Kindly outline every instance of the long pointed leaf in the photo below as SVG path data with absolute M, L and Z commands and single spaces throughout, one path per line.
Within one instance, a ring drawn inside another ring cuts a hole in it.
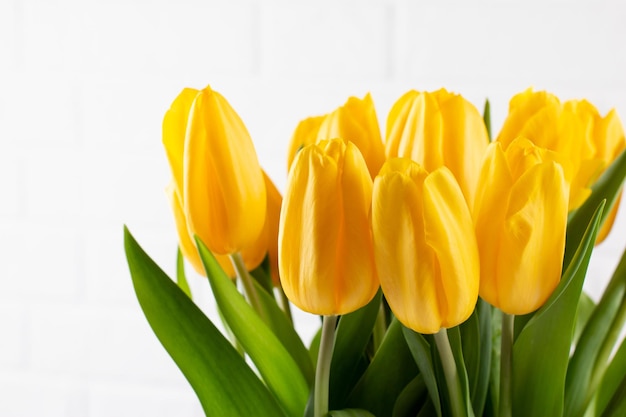
M 283 411 L 267 389 L 232 346 L 212 323 L 178 286 L 157 266 L 143 250 L 125 226 L 124 231 L 124 241 L 126 254 L 136 294 L 142 309 L 149 323 L 159 340 L 185 376 L 196 393 L 206 415 L 218 417 L 224 416 L 247 417 L 253 415 L 284 416 Z
M 626 413 L 626 377 L 621 382 L 611 400 L 605 409 L 601 416 L 602 417 L 623 417 Z
M 436 411 L 438 417 L 442 415 L 440 394 L 438 389 L 436 373 L 432 357 L 432 348 L 424 336 L 403 326 L 403 333 L 411 353 L 423 377 L 431 399 Z
M 619 392 L 620 386 L 626 383 L 626 376 L 625 372 L 626 368 L 626 340 L 623 340 L 621 346 L 617 351 L 605 373 L 604 377 L 596 395 L 597 395 L 595 405 L 596 415 L 600 415 L 606 412 L 608 413 L 607 409 L 611 403 L 612 398 L 616 397 L 616 395 L 624 395 Z
M 480 341 L 479 349 L 478 370 L 475 381 L 475 385 L 472 388 L 472 402 L 475 414 L 482 417 L 486 401 L 487 393 L 489 386 L 491 367 L 492 343 L 492 315 L 493 307 L 483 300 L 479 298 L 476 308 L 476 313 L 478 318 Z
M 183 256 L 179 247 L 177 251 L 176 276 L 178 285 L 189 298 L 192 299 L 192 294 L 186 278 L 184 262 Z
M 619 308 L 626 293 L 626 253 L 625 251 L 600 301 L 588 321 L 580 337 L 568 368 L 566 384 L 565 410 L 567 415 L 579 415 L 584 411 L 585 405 L 589 400 L 588 388 L 592 377 L 593 368 L 599 353 L 604 343 L 605 338 L 611 327 L 612 322 Z
M 569 353 L 573 331 L 576 311 L 587 268 L 601 219 L 604 203 L 597 208 L 578 248 L 554 293 L 526 325 L 519 335 L 513 346 L 513 417 L 523 417 L 533 415 L 560 416 L 563 412 L 565 381 Z
M 340 318 L 336 331 L 336 335 L 331 366 L 330 383 L 330 409 L 338 409 L 345 407 L 345 400 L 354 387 L 367 365 L 364 359 L 364 353 L 371 335 L 381 303 L 382 292 L 380 290 L 375 297 L 365 306 Z
M 278 305 L 275 299 L 269 294 L 265 290 L 261 283 L 254 281 L 257 293 L 265 311 L 269 318 L 271 329 L 276 336 L 290 354 L 298 366 L 302 374 L 310 387 L 313 387 L 314 373 L 314 367 L 308 350 L 285 313 Z
M 269 328 L 244 299 L 223 271 L 211 253 L 201 241 L 196 236 L 196 243 L 217 303 L 229 326 L 256 366 L 263 379 L 289 416 L 298 416 L 303 414 L 309 392 L 307 383 L 299 368 L 291 356 Z
M 381 344 L 372 361 L 347 400 L 347 406 L 366 409 L 378 416 L 390 416 L 397 398 L 407 384 L 418 374 L 418 370 L 412 357 L 402 333 L 402 326 L 395 318 L 389 327 Z
M 366 410 L 358 409 L 345 409 L 343 410 L 334 410 L 329 412 L 328 416 L 331 417 L 377 417 L 372 414 Z
M 406 386 L 399 395 L 394 405 L 393 413 L 392 417 L 412 417 L 416 415 L 423 406 L 428 398 L 428 392 L 422 375 L 419 374 L 410 382 Z

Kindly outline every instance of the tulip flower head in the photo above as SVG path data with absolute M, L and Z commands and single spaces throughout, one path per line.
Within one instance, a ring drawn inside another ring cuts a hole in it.
M 297 151 L 303 147 L 321 140 L 336 138 L 342 138 L 354 143 L 365 159 L 368 169 L 372 178 L 377 174 L 385 159 L 385 153 L 372 96 L 368 94 L 362 99 L 350 97 L 344 105 L 325 115 L 305 119 L 297 127 L 291 141 L 288 157 L 288 166 L 290 167 Z
M 374 264 L 372 239 L 369 221 L 372 187 L 372 181 L 364 159 L 354 143 L 339 139 L 333 139 L 306 146 L 298 153 L 291 168 L 282 207 L 279 228 L 279 267 L 282 287 L 288 298 L 302 310 L 319 315 L 337 315 L 349 313 L 367 304 L 375 295 L 379 285 Z
M 501 143 L 495 142 L 489 145 L 479 180 L 474 210 L 475 227 L 480 256 L 481 277 L 480 282 L 480 297 L 509 314 L 528 314 L 543 305 L 560 281 L 565 242 L 568 209 L 569 189 L 561 165 L 555 161 L 558 155 L 537 147 L 525 138 L 518 138 L 504 151 Z
M 472 204 L 483 155 L 489 141 L 487 130 L 480 113 L 472 104 L 459 95 L 450 93 L 443 88 L 433 93 L 409 91 L 394 104 L 387 119 L 386 143 L 386 157 L 405 157 L 413 159 L 429 173 L 445 165 L 454 175 L 470 208 Z
M 449 169 L 441 167 L 430 173 L 417 163 L 407 158 L 391 158 L 383 166 L 374 183 L 372 210 L 372 223 L 376 264 L 383 292 L 395 316 L 406 326 L 420 333 L 436 333 L 441 329 L 455 326 L 466 320 L 473 311 L 478 297 L 479 259 L 470 211 L 459 186 Z
M 536 92 L 530 88 L 513 97 L 510 102 L 509 114 L 497 139 L 505 150 L 513 140 L 519 136 L 527 138 L 537 146 L 551 150 L 561 155 L 561 159 L 569 161 L 563 167 L 566 180 L 570 186 L 569 211 L 575 210 L 591 195 L 591 186 L 626 147 L 626 140 L 621 122 L 615 110 L 611 110 L 606 116 L 602 117 L 594 106 L 586 100 L 571 100 L 563 103 L 555 96 L 544 91 Z M 617 209 L 617 203 L 598 235 L 598 242 L 604 239 L 611 228 Z
M 226 255 L 241 251 L 248 268 L 253 268 L 261 262 L 267 251 L 267 243 L 263 231 L 266 215 L 266 196 L 265 181 L 249 135 L 240 118 L 221 95 L 208 87 L 203 90 L 185 89 L 174 101 L 163 120 L 163 140 L 174 180 L 168 188 L 168 192 L 175 216 L 182 252 L 198 272 L 203 272 L 192 237 L 197 234 L 216 257 L 227 273 L 234 274 Z

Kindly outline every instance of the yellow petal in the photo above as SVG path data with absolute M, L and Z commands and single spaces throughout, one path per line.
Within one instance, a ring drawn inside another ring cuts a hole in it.
M 497 267 L 497 260 L 500 255 L 500 251 L 504 249 L 501 244 L 501 230 L 503 226 L 510 193 L 513 182 L 505 155 L 499 142 L 493 142 L 488 146 L 479 179 L 473 213 L 474 219 L 476 236 L 479 248 L 481 273 L 480 274 L 480 296 L 493 305 L 499 306 L 498 281 L 500 277 Z
M 475 107 L 461 96 L 442 89 L 431 93 L 410 91 L 400 98 L 393 106 L 388 118 L 386 150 L 388 157 L 409 157 L 424 167 L 429 173 L 443 166 L 448 167 L 457 180 L 470 207 L 473 205 L 474 194 L 484 152 L 489 141 L 486 128 L 481 115 Z
M 179 237 L 180 248 L 183 255 L 192 265 L 195 271 L 202 276 L 206 276 L 206 273 L 194 242 L 189 234 L 180 196 L 176 188 L 174 179 L 166 188 L 166 192 L 174 213 L 176 227 Z M 230 256 L 214 254 L 216 259 L 224 271 L 229 277 L 234 278 L 236 274 L 229 257 Z M 244 251 L 242 257 L 248 270 L 252 270 L 263 260 L 258 258 L 258 254 L 254 253 L 252 256 Z
M 504 149 L 516 138 L 522 134 L 522 130 L 529 119 L 539 111 L 546 107 L 560 107 L 560 102 L 557 97 L 544 91 L 539 92 L 535 92 L 530 88 L 516 95 L 510 100 L 509 113 L 497 138 L 503 145 Z
M 472 207 L 477 182 L 481 167 L 483 157 L 489 141 L 487 131 L 482 116 L 472 104 L 459 95 L 448 94 L 446 100 L 440 103 L 440 107 L 443 118 L 443 138 L 442 143 L 443 165 L 450 169 L 461 189 L 469 206 Z M 437 166 L 428 171 L 432 172 Z
M 460 188 L 451 172 L 447 168 L 442 167 L 429 175 L 424 182 L 424 221 L 426 242 L 435 252 L 438 273 L 435 277 L 438 301 L 442 321 L 440 327 L 453 327 L 465 321 L 471 314 L 476 304 L 478 293 L 480 268 L 479 257 L 473 224 L 469 209 Z
M 369 93 L 364 98 L 350 97 L 345 104 L 325 116 L 317 133 L 317 141 L 335 138 L 345 139 L 355 144 L 365 160 L 372 178 L 377 174 L 385 159 L 385 153 L 373 101 Z
M 212 252 L 219 254 L 235 253 L 255 243 L 262 231 L 265 220 L 266 202 L 265 185 L 254 147 L 245 126 L 237 114 L 221 95 L 207 87 L 196 96 L 191 111 L 184 151 L 184 208 L 188 222 L 190 234 L 197 234 Z
M 410 92 L 401 97 L 393 107 L 388 118 L 388 131 L 386 152 L 388 157 L 408 157 L 424 167 L 428 172 L 444 165 L 443 144 L 443 120 L 439 105 L 434 95 L 427 93 Z
M 265 228 L 267 236 L 267 250 L 269 258 L 270 270 L 273 282 L 276 286 L 280 285 L 280 279 L 278 267 L 278 236 L 280 213 L 282 202 L 282 197 L 275 185 L 266 173 L 263 171 L 265 181 L 267 196 L 267 211 L 265 224 Z
M 597 235 L 595 244 L 598 244 L 604 241 L 610 232 L 615 221 L 619 208 L 622 195 L 622 191 L 621 190 L 611 210 L 605 220 Z
M 527 314 L 539 308 L 548 298 L 560 280 L 565 240 L 565 232 L 567 221 L 567 209 L 568 193 L 562 170 L 555 162 L 546 162 L 534 166 L 521 176 L 512 188 L 504 226 L 502 231 L 500 255 L 498 259 L 499 285 L 499 307 L 505 312 L 511 314 Z
M 405 158 L 391 158 L 384 165 L 374 183 L 372 207 L 372 228 L 374 239 L 376 265 L 382 289 L 395 316 L 406 326 L 423 333 L 434 333 L 441 328 L 442 319 L 440 310 L 436 277 L 435 253 L 426 243 L 424 225 L 424 216 L 422 203 L 423 185 L 427 172 L 415 162 Z
M 315 144 L 320 126 L 325 117 L 326 116 L 317 116 L 305 119 L 300 122 L 293 133 L 288 150 L 287 165 L 289 171 L 297 153 L 306 145 Z
M 170 202 L 174 215 L 177 230 L 179 238 L 180 248 L 183 255 L 192 265 L 198 274 L 205 276 L 207 276 L 194 242 L 189 235 L 185 216 L 183 211 L 182 202 L 179 193 L 178 193 L 175 180 L 173 180 L 166 188 L 166 193 Z
M 162 141 L 165 148 L 172 173 L 177 189 L 182 192 L 183 188 L 183 165 L 184 145 L 189 113 L 191 107 L 194 99 L 198 93 L 197 89 L 185 88 L 176 98 L 167 112 L 164 117 L 162 131 Z
M 622 123 L 616 111 L 612 109 L 607 115 L 598 122 L 594 130 L 594 140 L 597 150 L 597 157 L 607 162 L 607 167 L 626 147 L 626 140 Z

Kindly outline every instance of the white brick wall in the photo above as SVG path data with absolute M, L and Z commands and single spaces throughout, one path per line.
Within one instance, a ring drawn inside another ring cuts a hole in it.
M 191 389 L 151 332 L 137 304 L 123 254 L 122 225 L 126 222 L 145 249 L 169 272 L 173 271 L 177 236 L 163 189 L 170 176 L 160 139 L 162 115 L 183 86 L 203 87 L 208 83 L 226 96 L 248 125 L 263 164 L 280 188 L 284 187 L 286 147 L 293 128 L 302 117 L 331 110 L 350 96 L 372 92 L 383 124 L 390 105 L 407 89 L 431 90 L 444 86 L 463 94 L 481 108 L 486 96 L 491 99 L 495 131 L 506 115 L 509 96 L 531 85 L 554 92 L 564 98 L 587 97 L 604 112 L 614 106 L 626 119 L 626 8 L 622 1 L 414 1 L 403 0 L 287 1 L 125 0 L 0 0 L 0 257 L 0 417 L 63 416 L 78 417 L 163 416 L 202 416 L 202 411 Z M 614 233 L 595 253 L 588 288 L 596 297 L 623 250 L 626 215 L 622 210 Z M 206 311 L 213 312 L 206 283 L 194 277 L 191 284 Z M 318 319 L 299 313 L 300 329 L 307 338 Z

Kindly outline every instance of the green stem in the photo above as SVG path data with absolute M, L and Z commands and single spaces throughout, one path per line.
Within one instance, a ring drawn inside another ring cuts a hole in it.
M 514 337 L 514 322 L 515 316 L 502 312 L 501 350 L 500 384 L 499 417 L 511 417 L 512 413 L 512 353 Z
M 230 255 L 231 261 L 235 269 L 237 275 L 243 284 L 245 292 L 250 304 L 264 322 L 268 324 L 268 319 L 257 292 L 252 277 L 248 271 L 242 258 L 239 252 Z
M 280 295 L 280 300 L 281 308 L 291 323 L 293 324 L 293 319 L 289 300 L 286 295 L 281 285 L 276 288 Z
M 381 303 L 380 301 L 379 309 L 373 330 L 373 334 L 374 352 L 376 352 L 381 344 L 384 337 L 387 329 L 386 322 L 384 302 L 381 297 Z
M 315 380 L 314 403 L 314 417 L 323 417 L 328 413 L 329 403 L 329 385 L 330 369 L 335 337 L 335 329 L 338 317 L 335 315 L 323 316 L 322 332 L 319 349 Z
M 453 417 L 459 417 L 466 416 L 459 376 L 458 372 L 446 329 L 442 328 L 439 332 L 434 335 L 435 342 L 442 362 L 445 377 L 450 399 Z

